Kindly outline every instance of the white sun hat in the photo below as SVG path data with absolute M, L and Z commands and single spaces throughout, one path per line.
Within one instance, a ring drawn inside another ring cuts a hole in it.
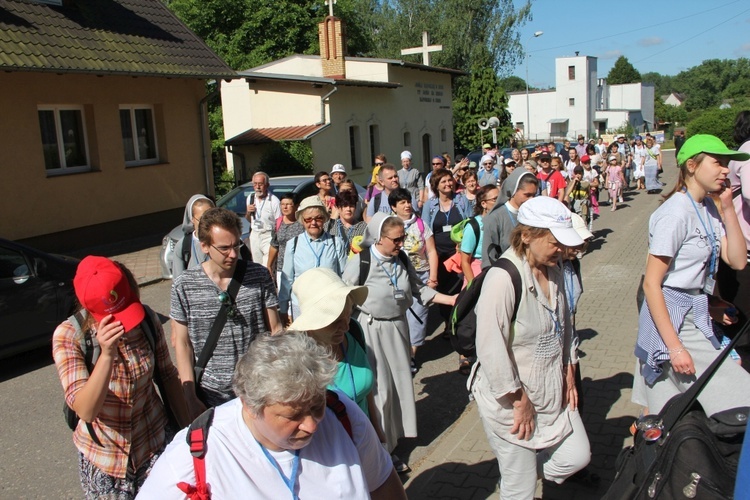
M 317 330 L 328 326 L 336 321 L 341 315 L 346 305 L 347 297 L 351 297 L 355 305 L 362 305 L 367 298 L 368 290 L 366 286 L 348 286 L 332 269 L 320 268 L 314 268 L 305 272 L 294 281 L 291 292 L 296 296 L 301 313 L 291 325 L 290 329 L 301 331 Z

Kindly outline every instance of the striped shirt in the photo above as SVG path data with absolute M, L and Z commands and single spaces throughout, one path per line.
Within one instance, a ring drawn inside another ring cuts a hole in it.
M 213 354 L 207 364 L 201 380 L 200 387 L 207 389 L 206 401 L 213 406 L 229 400 L 234 396 L 231 386 L 233 372 L 238 361 L 244 355 L 255 336 L 269 330 L 264 313 L 266 309 L 278 307 L 276 288 L 268 270 L 260 264 L 249 262 L 242 282 L 234 302 L 238 313 L 235 318 L 228 318 L 221 332 Z M 187 324 L 189 338 L 193 346 L 195 361 L 199 357 L 205 344 L 221 305 L 218 297 L 221 290 L 206 274 L 202 267 L 187 270 L 175 280 L 172 288 L 170 317 L 177 321 Z M 217 400 L 208 394 L 216 395 L 223 400 Z
M 161 323 L 154 316 L 156 353 L 152 353 L 148 341 L 140 327 L 130 331 L 120 339 L 104 404 L 92 425 L 96 435 L 103 446 L 97 445 L 93 440 L 84 421 L 80 421 L 73 435 L 74 444 L 85 458 L 106 474 L 118 478 L 125 478 L 128 470 L 134 471 L 151 458 L 164 444 L 167 420 L 164 408 L 153 384 L 155 361 L 164 380 L 179 376 L 170 358 Z M 83 335 L 66 320 L 55 331 L 53 337 L 53 356 L 65 394 L 66 403 L 72 408 L 78 393 L 88 381 L 89 374 L 81 347 Z
M 671 324 L 679 336 L 680 327 L 688 313 L 692 310 L 695 325 L 713 345 L 716 349 L 720 349 L 720 342 L 714 332 L 708 308 L 708 296 L 703 293 L 693 294 L 684 290 L 663 286 L 662 288 Z M 639 318 L 639 328 L 635 352 L 636 357 L 644 362 L 643 375 L 648 384 L 652 385 L 662 372 L 661 364 L 670 360 L 668 349 L 657 329 L 652 317 L 646 300 L 644 301 Z

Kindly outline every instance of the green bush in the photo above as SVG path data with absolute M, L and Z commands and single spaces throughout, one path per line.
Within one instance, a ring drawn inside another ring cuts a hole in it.
M 687 124 L 686 135 L 688 138 L 693 135 L 698 134 L 710 134 L 719 137 L 728 147 L 733 148 L 738 146 L 733 139 L 734 123 L 738 110 L 733 108 L 724 109 L 712 108 L 705 111 Z

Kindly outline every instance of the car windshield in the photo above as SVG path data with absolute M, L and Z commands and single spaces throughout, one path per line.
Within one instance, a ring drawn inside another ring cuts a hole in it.
M 254 191 L 252 186 L 239 186 L 231 191 L 217 202 L 217 206 L 229 209 L 241 216 L 245 216 L 247 199 Z M 270 190 L 275 196 L 279 197 L 294 190 L 297 185 L 291 184 L 275 184 L 270 186 Z

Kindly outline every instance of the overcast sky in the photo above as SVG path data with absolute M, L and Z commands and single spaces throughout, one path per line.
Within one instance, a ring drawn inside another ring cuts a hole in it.
M 576 50 L 582 55 L 598 57 L 598 77 L 605 77 L 618 57 L 624 54 L 640 73 L 655 71 L 669 76 L 698 65 L 706 59 L 735 59 L 739 57 L 750 58 L 750 3 L 746 0 L 693 0 L 627 3 L 578 0 L 567 2 L 556 0 L 532 0 L 532 20 L 521 28 L 521 39 L 529 54 L 528 64 L 529 82 L 532 86 L 543 88 L 554 86 L 554 60 L 558 57 L 575 55 Z M 511 73 L 525 79 L 526 65 L 524 60 Z M 533 38 L 535 31 L 544 31 L 543 35 Z

